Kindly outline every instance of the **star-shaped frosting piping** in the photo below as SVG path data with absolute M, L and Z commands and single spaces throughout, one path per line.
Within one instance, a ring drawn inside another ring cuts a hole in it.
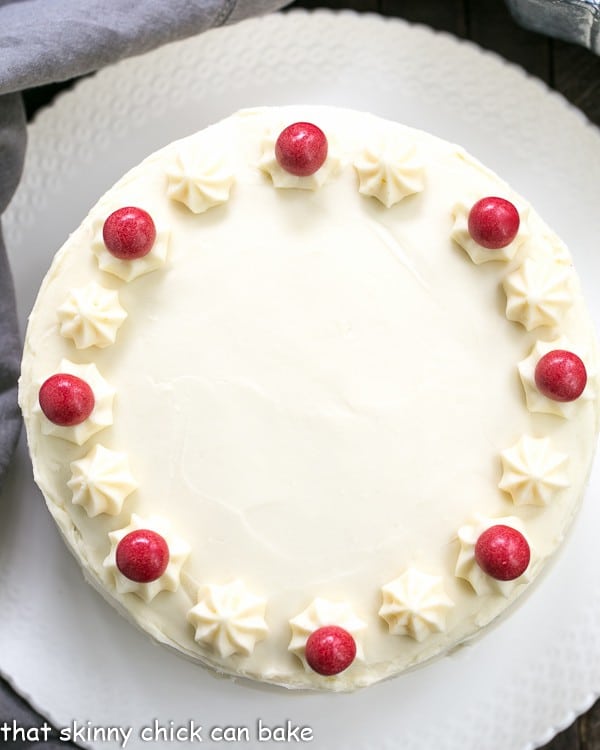
M 119 328 L 128 315 L 119 302 L 118 292 L 107 289 L 92 281 L 84 287 L 72 289 L 64 303 L 58 309 L 61 336 L 71 338 L 78 349 L 93 347 L 104 348 L 114 343 Z
M 568 459 L 566 455 L 553 449 L 550 438 L 537 439 L 524 434 L 516 444 L 500 453 L 504 472 L 498 487 L 510 494 L 516 505 L 530 504 L 543 506 L 548 505 L 559 490 L 569 486 L 570 482 L 566 470 Z
M 528 331 L 541 326 L 557 326 L 572 303 L 571 287 L 572 268 L 563 264 L 526 258 L 522 264 L 504 279 L 503 286 L 507 296 L 506 314 L 508 319 L 521 323 Z
M 229 198 L 231 189 L 235 181 L 235 176 L 226 158 L 218 149 L 214 150 L 205 145 L 203 149 L 181 151 L 176 154 L 167 170 L 167 193 L 168 197 L 183 204 L 193 213 L 200 214 L 215 206 L 225 203 Z
M 364 195 L 375 197 L 388 208 L 410 195 L 422 191 L 424 187 L 424 167 L 419 155 L 415 144 L 401 142 L 395 139 L 388 139 L 365 147 L 364 151 L 357 157 L 353 163 L 359 179 L 359 192 Z
M 257 642 L 265 638 L 268 630 L 264 617 L 266 603 L 264 599 L 256 596 L 247 589 L 242 581 L 238 580 L 225 585 L 206 584 L 199 592 L 198 602 L 188 613 L 188 621 L 196 628 L 194 637 L 197 642 L 207 644 L 224 659 L 235 653 L 246 655 L 251 654 Z
M 441 577 L 428 574 L 411 567 L 400 576 L 382 587 L 383 603 L 378 613 L 388 624 L 390 633 L 396 635 L 407 635 L 420 642 L 434 632 L 444 632 L 446 625 L 447 611 L 455 605 L 444 591 Z
M 83 506 L 89 516 L 94 517 L 101 514 L 116 515 L 121 512 L 125 500 L 138 486 L 130 471 L 126 453 L 109 450 L 98 443 L 84 458 L 71 463 L 72 476 L 67 485 L 73 491 L 73 504 Z

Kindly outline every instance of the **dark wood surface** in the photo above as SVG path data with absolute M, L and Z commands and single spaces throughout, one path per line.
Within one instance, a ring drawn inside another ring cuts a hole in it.
M 422 23 L 474 41 L 483 47 L 497 52 L 547 83 L 584 112 L 592 122 L 600 126 L 600 58 L 586 49 L 522 29 L 512 19 L 503 0 L 366 0 L 355 2 L 341 2 L 321 0 L 299 0 L 290 7 L 313 8 L 317 7 L 346 8 L 404 18 L 412 22 Z M 543 750 L 600 750 L 600 700 L 591 709 L 544 747 Z M 39 108 L 50 102 L 62 85 L 31 90 L 24 95 L 28 114 L 31 118 Z

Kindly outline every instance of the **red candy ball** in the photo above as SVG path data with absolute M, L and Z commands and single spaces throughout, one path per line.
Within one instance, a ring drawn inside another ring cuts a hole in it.
M 587 381 L 587 374 L 585 366 L 581 359 L 575 354 L 566 350 L 552 350 L 543 356 L 538 362 L 535 369 L 535 382 L 540 393 L 553 400 L 561 402 L 569 402 L 578 398 L 585 389 Z
M 350 633 L 341 627 L 332 625 L 319 628 L 310 635 L 307 641 L 305 649 L 305 657 L 310 667 L 319 674 L 329 676 L 341 673 L 350 666 L 356 655 L 356 642 Z
M 470 211 L 468 219 L 468 231 L 475 242 L 488 249 L 500 249 L 510 244 L 516 236 L 519 229 L 520 221 L 519 213 L 514 205 L 507 200 L 497 197 L 485 197 L 474 204 Z
M 76 376 L 64 373 L 58 373 L 48 378 L 42 385 L 39 392 L 39 403 L 43 413 L 52 423 L 61 426 L 74 426 L 82 423 L 89 417 L 95 407 L 95 398 L 92 390 L 88 383 Z
M 521 576 L 528 567 L 530 560 L 530 548 L 528 542 L 520 532 L 513 528 L 505 525 L 499 524 L 489 528 L 480 535 L 475 546 L 475 558 L 480 568 L 488 575 L 495 579 L 503 581 L 513 580 Z
M 131 531 L 119 542 L 116 551 L 116 564 L 118 569 L 126 578 L 139 583 L 149 583 L 161 577 L 167 568 L 169 561 L 169 548 L 164 538 L 156 532 L 146 529 Z
M 286 171 L 297 176 L 309 176 L 316 172 L 326 160 L 328 152 L 328 141 L 322 130 L 313 124 L 304 122 L 297 122 L 284 129 L 278 137 L 275 147 L 275 155 L 280 166 Z
M 135 207 L 124 207 L 112 213 L 106 220 L 103 227 L 103 237 L 105 245 L 111 254 L 122 260 L 133 260 L 143 257 L 149 253 L 153 246 L 156 236 L 156 230 L 152 217 L 143 209 Z

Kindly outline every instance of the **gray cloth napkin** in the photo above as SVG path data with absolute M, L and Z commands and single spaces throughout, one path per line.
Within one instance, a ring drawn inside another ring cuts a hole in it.
M 17 186 L 22 170 L 26 141 L 25 117 L 20 91 L 27 88 L 65 80 L 94 71 L 112 62 L 148 51 L 165 43 L 200 33 L 205 30 L 275 10 L 286 4 L 285 0 L 118 0 L 0 0 L 0 215 L 5 210 Z M 16 383 L 19 371 L 20 351 L 13 286 L 0 224 L 0 489 L 20 430 L 20 416 L 16 401 Z

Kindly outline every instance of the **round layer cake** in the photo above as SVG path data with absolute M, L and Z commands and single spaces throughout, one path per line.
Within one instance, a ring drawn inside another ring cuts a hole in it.
M 450 649 L 482 630 L 525 592 L 561 544 L 585 490 L 599 423 L 598 350 L 568 249 L 518 194 L 461 148 L 425 133 L 366 114 L 323 106 L 246 110 L 153 154 L 106 193 L 58 253 L 41 289 L 27 331 L 20 392 L 35 476 L 58 526 L 89 579 L 109 601 L 157 640 L 219 671 L 295 688 L 350 690 L 402 672 Z

